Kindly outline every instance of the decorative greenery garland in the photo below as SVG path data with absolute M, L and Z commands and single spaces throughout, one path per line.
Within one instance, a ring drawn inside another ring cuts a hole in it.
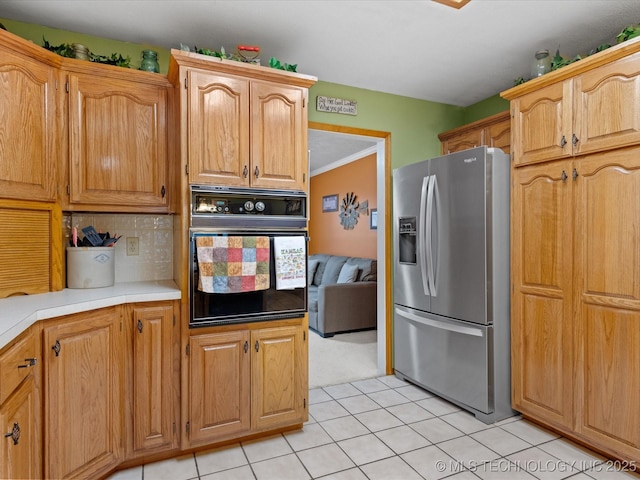
M 100 55 L 89 52 L 89 57 L 91 62 L 113 65 L 126 68 L 130 68 L 131 59 L 128 55 L 125 59 L 120 53 L 113 53 L 109 56 Z M 63 43 L 57 46 L 52 45 L 43 37 L 43 47 L 48 50 L 53 52 L 63 57 L 74 58 L 73 47 L 67 43 Z

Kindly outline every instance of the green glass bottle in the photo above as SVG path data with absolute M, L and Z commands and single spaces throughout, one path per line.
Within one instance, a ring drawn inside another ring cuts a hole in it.
M 157 60 L 157 52 L 152 50 L 142 50 L 142 59 L 140 69 L 141 70 L 152 72 L 159 73 L 159 64 Z

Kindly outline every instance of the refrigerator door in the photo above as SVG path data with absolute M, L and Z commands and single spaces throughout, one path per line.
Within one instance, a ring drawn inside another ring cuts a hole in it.
M 427 252 L 429 281 L 431 298 L 429 312 L 455 319 L 482 324 L 492 323 L 487 314 L 487 256 L 486 235 L 487 197 L 490 184 L 487 180 L 488 170 L 486 146 L 435 158 L 430 161 L 429 173 L 434 180 L 433 198 L 427 198 Z M 416 305 L 406 304 L 412 308 Z
M 394 170 L 393 183 L 394 249 L 394 302 L 400 304 L 426 311 L 430 309 L 430 302 L 427 265 L 426 244 L 424 234 L 429 181 L 429 161 L 423 161 Z
M 493 371 L 490 354 L 492 347 L 492 327 L 451 320 L 396 305 L 394 311 L 394 369 L 404 377 L 439 395 L 488 415 L 494 410 L 493 385 Z

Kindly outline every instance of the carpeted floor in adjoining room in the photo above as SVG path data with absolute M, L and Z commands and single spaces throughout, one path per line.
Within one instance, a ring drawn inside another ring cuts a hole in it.
M 337 334 L 333 337 L 323 338 L 310 329 L 309 334 L 309 389 L 339 384 L 376 377 L 380 375 L 377 369 L 377 330 L 372 330 L 358 332 Z

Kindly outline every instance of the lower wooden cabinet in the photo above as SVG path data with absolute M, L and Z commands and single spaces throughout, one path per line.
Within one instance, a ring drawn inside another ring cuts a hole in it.
M 193 335 L 189 338 L 189 410 L 187 422 L 187 430 L 191 446 L 216 442 L 253 433 L 301 424 L 308 419 L 308 350 L 306 321 L 300 321 L 295 324 L 260 328 L 255 323 L 251 326 Z
M 123 360 L 123 335 L 119 310 L 116 306 L 84 313 L 71 315 L 45 325 L 43 329 L 44 373 L 45 478 L 91 477 L 107 472 L 122 460 L 122 445 L 123 417 L 122 413 L 123 393 L 122 382 Z
M 128 334 L 127 349 L 131 356 L 125 369 L 127 380 L 125 423 L 127 427 L 127 442 L 126 455 L 128 459 L 172 449 L 178 447 L 178 434 L 177 421 L 179 413 L 179 337 L 173 301 L 160 303 L 127 305 L 125 323 Z
M 29 333 L 3 351 L 0 357 L 0 479 L 33 479 L 42 478 L 42 455 L 40 399 L 40 356 L 37 352 L 37 343 L 36 335 Z

